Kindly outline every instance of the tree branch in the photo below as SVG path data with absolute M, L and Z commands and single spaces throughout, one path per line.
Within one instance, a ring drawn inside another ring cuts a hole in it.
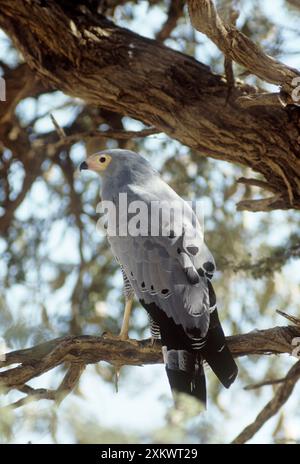
M 55 398 L 63 392 L 72 390 L 78 380 L 85 365 L 105 361 L 117 366 L 126 365 L 133 365 L 137 366 L 160 363 L 162 362 L 161 348 L 159 343 L 152 347 L 150 340 L 139 341 L 135 340 L 122 341 L 108 336 L 97 337 L 93 336 L 67 336 L 46 342 L 28 349 L 13 351 L 1 357 L 4 359 L 0 363 L 0 368 L 6 368 L 14 364 L 19 366 L 0 371 L 0 380 L 1 386 L 7 389 L 19 389 L 32 379 L 62 364 L 67 363 L 71 366 L 63 382 L 56 392 Z M 245 334 L 227 337 L 228 344 L 232 353 L 236 357 L 252 355 L 291 353 L 294 348 L 292 344 L 293 339 L 300 336 L 300 327 L 286 326 L 288 327 L 275 327 L 271 329 L 256 331 Z M 23 390 L 31 396 L 33 392 Z M 41 389 L 35 394 L 39 396 Z
M 300 0 L 286 0 L 288 4 L 289 4 L 294 7 L 300 9 Z
M 212 0 L 188 0 L 188 4 L 189 12 L 192 24 L 197 30 L 207 35 L 228 58 L 243 66 L 253 74 L 265 81 L 274 84 L 280 85 L 285 92 L 291 94 L 294 89 L 292 82 L 294 78 L 300 76 L 300 72 L 284 64 L 265 54 L 263 50 L 250 39 L 240 31 L 233 24 L 225 24 L 219 16 Z
M 123 140 L 128 140 L 136 138 L 140 138 L 159 133 L 157 129 L 153 127 L 149 127 L 138 131 L 121 130 L 91 131 L 74 134 L 69 136 L 67 135 L 60 139 L 60 140 L 49 145 L 50 150 L 54 149 L 56 150 L 63 147 L 68 146 L 80 141 L 85 141 L 92 138 L 109 138 Z
M 63 379 L 63 380 L 59 386 L 56 390 L 51 390 L 42 388 L 38 389 L 35 389 L 26 384 L 19 386 L 14 387 L 19 391 L 26 394 L 25 397 L 0 409 L 0 411 L 11 408 L 16 409 L 25 405 L 30 402 L 45 399 L 54 401 L 59 405 L 67 395 L 75 388 L 84 369 L 85 365 L 74 363 L 69 367 Z
M 271 386 L 279 384 L 284 382 L 287 380 L 287 376 L 285 376 L 285 377 L 277 379 L 272 379 L 264 381 L 254 384 L 246 385 L 248 386 L 244 387 L 244 390 L 248 391 L 251 390 L 255 390 L 265 386 Z
M 172 0 L 169 5 L 169 9 L 167 14 L 167 18 L 160 31 L 156 34 L 156 38 L 157 40 L 162 42 L 167 39 L 175 28 L 177 24 L 177 22 L 180 16 L 182 16 L 185 2 L 185 0 Z
M 1 129 L 2 131 L 3 124 L 11 120 L 13 114 L 16 106 L 21 100 L 30 96 L 35 96 L 50 89 L 35 75 L 37 74 L 24 63 L 23 63 L 12 69 L 8 68 L 3 77 L 6 83 L 6 100 L 0 104 L 0 119 Z
M 232 442 L 232 444 L 244 444 L 254 436 L 268 420 L 276 414 L 289 398 L 292 393 L 296 383 L 300 377 L 300 361 L 298 361 L 289 371 L 283 384 L 279 386 L 273 398 L 267 404 L 258 415 L 253 423 L 247 426 Z

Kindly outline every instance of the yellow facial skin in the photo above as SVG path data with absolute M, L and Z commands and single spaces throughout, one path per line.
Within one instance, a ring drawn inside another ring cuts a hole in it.
M 106 170 L 110 163 L 112 159 L 111 155 L 105 154 L 94 154 L 86 159 L 87 169 L 93 170 L 93 171 L 101 173 L 101 172 Z

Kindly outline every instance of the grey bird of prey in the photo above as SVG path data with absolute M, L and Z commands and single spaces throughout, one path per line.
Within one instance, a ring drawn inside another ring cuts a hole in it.
M 113 253 L 122 270 L 125 287 L 125 311 L 120 337 L 125 340 L 128 336 L 129 320 L 134 293 L 148 313 L 150 322 L 152 336 L 161 339 L 164 360 L 169 381 L 172 391 L 191 395 L 206 404 L 206 385 L 203 364 L 204 360 L 227 389 L 237 377 L 237 367 L 228 348 L 218 315 L 215 295 L 211 282 L 215 268 L 214 260 L 203 240 L 203 234 L 199 222 L 191 208 L 162 179 L 158 173 L 145 158 L 131 151 L 116 149 L 97 153 L 87 158 L 80 166 L 80 170 L 89 169 L 100 174 L 102 178 L 101 193 L 102 201 L 111 202 L 115 207 L 116 216 L 114 234 L 108 229 L 108 239 Z M 146 224 L 143 230 L 141 225 L 138 233 L 131 233 L 128 228 L 124 234 L 124 223 L 129 224 L 140 202 L 146 207 L 143 215 L 139 216 Z M 166 206 L 171 205 L 171 213 L 160 216 L 158 233 L 153 233 L 152 228 L 154 214 L 153 204 Z M 120 198 L 126 194 L 127 205 L 134 205 L 133 210 L 125 209 Z M 111 210 L 108 214 L 108 222 L 113 219 Z

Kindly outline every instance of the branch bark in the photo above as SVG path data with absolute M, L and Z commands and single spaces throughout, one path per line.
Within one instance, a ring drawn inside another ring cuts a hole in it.
M 262 49 L 232 24 L 225 24 L 220 17 L 212 0 L 188 0 L 188 4 L 189 12 L 192 24 L 196 29 L 209 37 L 226 56 L 244 67 L 253 74 L 265 81 L 274 84 L 280 85 L 285 92 L 291 94 L 294 89 L 292 83 L 293 79 L 300 76 L 299 71 L 287 66 L 264 53 Z
M 242 108 L 238 103 L 238 98 L 261 93 L 256 89 L 240 82 L 236 84 L 227 102 L 228 90 L 224 77 L 213 74 L 208 67 L 187 56 L 173 50 L 156 41 L 147 39 L 116 25 L 102 16 L 90 11 L 88 1 L 84 10 L 76 3 L 49 0 L 46 5 L 36 0 L 21 2 L 14 0 L 0 0 L 0 26 L 7 32 L 23 55 L 31 69 L 47 83 L 69 94 L 112 111 L 138 119 L 177 140 L 203 155 L 251 167 L 262 174 L 270 188 L 275 190 L 275 196 L 268 200 L 263 199 L 253 203 L 249 200 L 240 206 L 251 210 L 300 209 L 300 117 L 298 108 L 283 108 L 272 106 Z M 278 81 L 286 90 L 290 78 L 297 72 L 277 63 L 269 57 L 265 63 L 270 68 L 263 77 Z
M 82 366 L 101 361 L 105 361 L 118 366 L 125 365 L 134 365 L 138 366 L 163 362 L 160 344 L 152 346 L 149 340 L 138 341 L 134 340 L 123 341 L 107 336 L 98 337 L 94 336 L 67 336 L 46 342 L 28 349 L 13 351 L 2 356 L 0 363 L 0 368 L 8 367 L 14 364 L 20 365 L 0 372 L 0 384 L 8 389 L 17 388 L 34 378 L 64 363 L 75 364 Z M 247 355 L 257 355 L 270 354 L 291 353 L 293 348 L 292 340 L 300 335 L 300 327 L 292 326 L 282 327 L 278 326 L 271 329 L 255 331 L 245 334 L 227 337 L 227 341 L 231 351 L 236 358 Z
M 158 342 L 153 346 L 150 340 L 132 340 L 124 341 L 108 336 L 97 337 L 93 336 L 67 336 L 46 342 L 28 349 L 14 351 L 1 356 L 0 369 L 8 368 L 0 373 L 0 388 L 5 392 L 11 389 L 16 389 L 23 392 L 26 396 L 4 408 L 18 408 L 32 401 L 43 399 L 52 400 L 59 404 L 76 386 L 86 365 L 103 361 L 109 362 L 119 368 L 123 365 L 138 365 L 163 363 L 161 347 Z M 271 329 L 254 331 L 250 333 L 227 337 L 229 348 L 235 357 L 250 355 L 265 355 L 285 353 L 291 353 L 295 347 L 293 339 L 300 336 L 299 320 L 296 326 L 276 327 Z M 298 361 L 289 372 L 273 398 L 266 406 L 253 423 L 246 427 L 232 443 L 245 443 L 258 431 L 269 418 L 275 415 L 291 394 L 300 374 L 300 361 Z M 63 380 L 56 390 L 50 390 L 43 388 L 34 389 L 26 383 L 63 363 L 69 366 Z M 18 367 L 9 367 L 17 363 Z

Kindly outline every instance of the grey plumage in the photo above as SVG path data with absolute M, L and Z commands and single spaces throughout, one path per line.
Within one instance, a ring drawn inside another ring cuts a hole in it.
M 203 241 L 203 237 L 200 225 L 191 210 L 191 217 L 187 216 L 182 235 L 171 238 L 167 236 L 108 237 L 114 254 L 122 265 L 127 276 L 139 299 L 143 299 L 148 303 L 155 302 L 169 317 L 173 318 L 176 324 L 181 324 L 189 336 L 189 330 L 196 326 L 201 337 L 205 337 L 209 324 L 209 299 L 205 276 L 198 275 L 198 271 L 208 259 L 215 267 L 214 261 Z M 116 201 L 117 194 L 122 192 L 127 194 L 128 203 L 141 199 L 151 210 L 151 202 L 162 201 L 183 205 L 184 201 L 166 184 L 144 158 L 134 153 L 117 151 L 115 154 L 111 151 L 113 155 L 112 170 L 103 176 L 102 199 Z M 187 233 L 190 229 L 197 230 L 194 238 L 190 238 Z M 192 223 L 193 218 L 196 224 L 196 229 Z
M 225 339 L 217 314 L 215 295 L 210 281 L 215 270 L 215 262 L 203 239 L 203 232 L 199 222 L 191 208 L 163 180 L 147 161 L 138 154 L 125 150 L 109 150 L 93 155 L 90 163 L 95 171 L 101 171 L 103 179 L 101 192 L 102 200 L 112 202 L 116 205 L 117 234 L 108 233 L 108 238 L 113 252 L 122 269 L 124 280 L 126 298 L 130 298 L 133 291 L 149 313 L 153 335 L 162 339 L 167 372 L 171 386 L 175 389 L 196 396 L 205 401 L 206 395 L 202 357 L 206 359 L 225 386 L 229 386 L 237 375 L 237 369 L 228 348 L 224 349 Z M 147 211 L 143 218 L 148 220 L 145 233 L 135 236 L 122 234 L 123 221 L 128 222 L 135 217 L 136 211 L 128 214 L 120 200 L 120 194 L 126 194 L 128 205 L 141 200 L 147 207 Z M 166 209 L 162 208 L 158 235 L 153 235 L 151 225 L 157 212 L 151 207 L 158 202 L 164 202 Z M 96 167 L 98 158 L 105 163 L 105 168 Z M 165 210 L 172 205 L 173 215 L 165 215 Z

